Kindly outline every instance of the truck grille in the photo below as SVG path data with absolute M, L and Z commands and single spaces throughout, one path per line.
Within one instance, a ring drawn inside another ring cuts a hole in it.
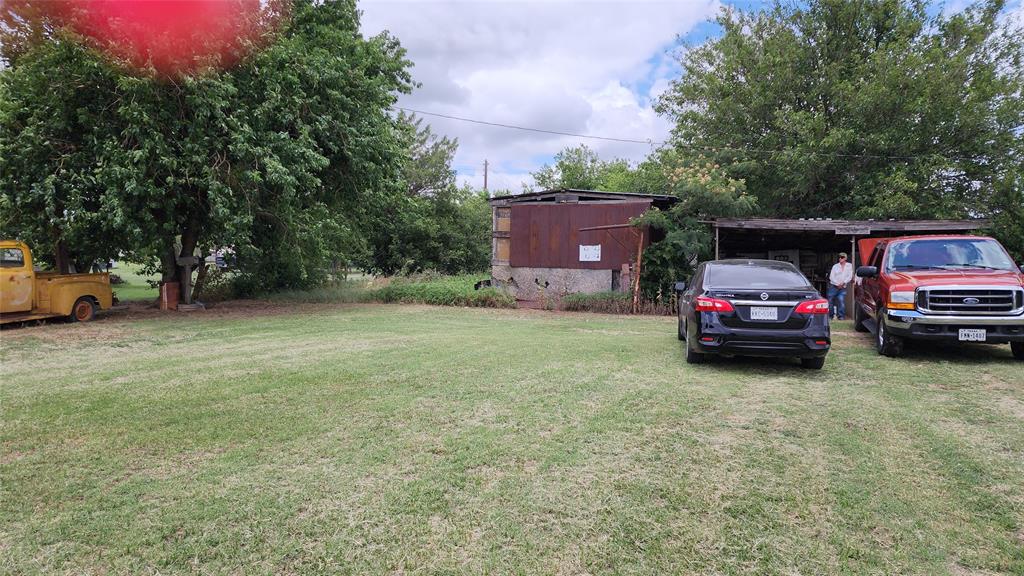
M 920 288 L 917 294 L 917 306 L 920 312 L 957 315 L 1016 314 L 1024 311 L 1024 290 L 1011 288 Z

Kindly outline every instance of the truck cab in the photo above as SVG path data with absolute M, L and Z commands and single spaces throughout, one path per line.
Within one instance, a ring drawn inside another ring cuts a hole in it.
M 97 310 L 109 309 L 114 302 L 108 273 L 82 274 L 61 274 L 34 270 L 31 250 L 24 242 L 3 239 L 0 243 L 0 324 L 64 316 L 73 321 L 87 321 L 93 318 Z
M 906 339 L 970 343 L 1010 344 L 1014 357 L 1024 361 L 1024 275 L 1003 247 L 991 237 L 949 235 L 887 238 L 876 242 L 865 264 L 855 272 L 862 282 L 857 292 L 854 314 L 855 327 L 860 331 L 873 331 L 878 353 L 889 356 L 900 356 Z

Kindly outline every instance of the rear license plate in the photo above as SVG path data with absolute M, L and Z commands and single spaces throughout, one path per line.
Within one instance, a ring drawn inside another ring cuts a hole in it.
M 969 341 L 982 342 L 986 341 L 986 329 L 959 329 L 959 341 Z
M 754 306 L 750 308 L 750 314 L 751 320 L 778 320 L 778 307 L 762 307 Z

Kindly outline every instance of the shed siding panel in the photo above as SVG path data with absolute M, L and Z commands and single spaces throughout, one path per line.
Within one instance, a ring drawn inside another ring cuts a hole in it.
M 571 203 L 559 204 L 524 204 L 511 206 L 510 263 L 513 267 L 594 269 L 619 269 L 622 264 L 633 263 L 636 253 L 638 237 L 634 228 L 591 231 L 579 231 L 583 228 L 627 223 L 632 218 L 643 214 L 650 206 L 650 201 L 582 204 Z M 579 262 L 579 244 L 592 245 L 601 244 L 601 262 Z

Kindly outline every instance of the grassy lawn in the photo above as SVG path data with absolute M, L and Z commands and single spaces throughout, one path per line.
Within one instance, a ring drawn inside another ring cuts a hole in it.
M 146 280 L 159 280 L 159 275 L 145 275 L 141 273 L 142 265 L 130 263 L 118 262 L 118 268 L 111 270 L 111 273 L 120 276 L 124 283 L 111 286 L 121 302 L 156 300 L 159 295 L 158 289 L 149 285 Z
M 413 306 L 238 304 L 189 315 L 131 312 L 83 325 L 56 324 L 2 331 L 0 570 L 4 573 L 171 573 L 794 574 L 1023 574 L 1024 562 L 1024 365 L 1012 360 L 1008 347 L 912 349 L 904 360 L 881 359 L 846 323 L 823 372 L 805 371 L 788 362 L 739 360 L 692 367 L 684 364 L 672 319 Z

